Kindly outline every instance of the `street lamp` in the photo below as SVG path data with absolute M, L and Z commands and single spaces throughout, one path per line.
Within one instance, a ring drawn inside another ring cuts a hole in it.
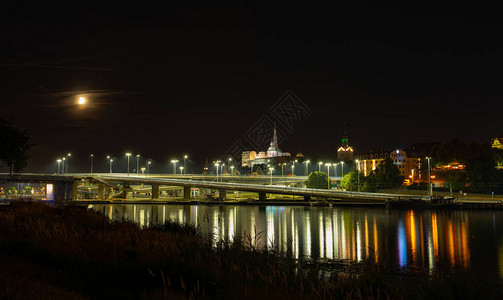
M 431 181 L 430 167 L 430 163 L 431 157 L 426 157 L 426 158 L 428 162 L 428 195 L 430 198 L 431 201 L 432 190 Z
M 223 171 L 225 164 L 222 164 L 221 166 L 221 170 L 220 174 L 223 175 L 224 174 Z M 223 177 L 223 176 L 222 175 L 222 177 Z
M 337 167 L 338 163 L 335 163 L 333 164 L 334 168 L 334 177 L 337 177 Z
M 171 160 L 171 163 L 173 163 L 173 175 L 176 175 L 176 164 L 180 161 L 176 160 Z
M 180 174 L 183 175 L 183 173 L 184 167 L 183 166 L 179 167 L 180 170 Z
M 329 163 L 324 164 L 326 165 L 328 173 L 327 172 L 328 178 L 328 189 L 330 189 L 330 166 L 333 164 Z
M 308 160 L 304 163 L 306 163 L 306 178 L 308 175 L 308 164 L 311 162 Z
M 360 192 L 360 185 L 359 176 L 360 170 L 359 161 L 357 158 L 356 162 L 357 166 L 357 174 L 358 182 L 357 180 L 358 184 L 358 192 Z
M 344 161 L 341 161 L 341 163 L 342 171 L 341 169 L 342 173 L 341 176 L 344 177 Z
M 284 165 L 285 167 L 286 163 L 284 163 L 280 166 L 282 166 L 282 176 L 284 176 Z
M 69 160 L 71 156 L 71 153 L 67 153 L 69 154 L 66 156 L 68 156 L 68 160 L 66 164 L 66 173 L 68 173 L 69 169 Z
M 215 163 L 216 169 L 216 180 L 218 183 L 218 177 L 219 163 L 217 163 L 219 162 Z
M 186 171 L 184 172 L 187 173 L 186 165 L 186 161 L 188 157 L 188 155 L 184 155 L 184 165 L 183 166 Z
M 230 168 L 231 164 L 232 158 L 229 157 L 228 160 L 229 161 L 228 164 L 228 168 Z
M 65 164 L 66 158 L 64 157 L 61 159 L 63 160 L 62 173 L 65 174 L 66 173 L 65 170 Z
M 113 159 L 111 157 L 110 161 L 110 165 L 109 170 L 110 170 L 110 174 L 112 174 L 113 171 L 112 170 Z
M 147 175 L 149 175 L 150 170 L 150 166 L 152 162 L 149 160 L 147 164 Z
M 60 165 L 62 160 L 61 159 L 57 159 L 58 167 L 58 174 L 60 174 Z
M 143 167 L 141 168 L 142 174 L 143 176 L 145 173 L 145 169 L 147 168 Z
M 269 168 L 270 174 L 270 185 L 272 185 L 272 176 L 274 169 L 275 168 L 271 167 Z
M 91 165 L 90 170 L 91 175 L 93 172 L 93 161 L 94 155 L 92 154 L 90 154 Z
M 129 176 L 129 170 L 130 164 L 129 166 L 131 153 L 126 153 L 127 159 L 127 176 Z
M 140 154 L 137 154 L 136 157 L 137 167 L 136 171 L 137 169 L 137 175 L 139 175 L 139 162 Z
M 233 165 L 229 168 L 231 168 L 231 175 L 233 175 L 233 171 L 234 167 Z
M 321 165 L 324 163 L 322 162 L 318 162 L 319 168 L 319 172 L 321 172 Z

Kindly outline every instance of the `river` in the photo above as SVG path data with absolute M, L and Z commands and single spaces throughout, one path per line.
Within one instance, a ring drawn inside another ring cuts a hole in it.
M 274 247 L 283 252 L 287 252 L 297 258 L 302 257 L 336 259 L 346 259 L 354 261 L 370 260 L 403 266 L 412 265 L 432 270 L 438 267 L 459 268 L 469 269 L 481 274 L 503 278 L 503 211 L 495 210 L 393 210 L 381 208 L 321 207 L 282 206 L 184 205 L 136 205 L 132 204 L 114 205 L 89 205 L 93 209 L 102 212 L 104 207 L 105 214 L 112 219 L 126 218 L 135 222 L 143 227 L 154 221 L 171 220 L 194 224 L 204 233 L 213 235 L 215 243 L 223 238 L 231 240 L 239 236 L 244 236 L 249 243 L 256 247 Z

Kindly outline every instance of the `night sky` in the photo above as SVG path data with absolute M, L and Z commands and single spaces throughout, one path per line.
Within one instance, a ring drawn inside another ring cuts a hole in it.
M 292 91 L 311 113 L 297 120 L 289 130 L 280 129 L 282 136 L 281 149 L 295 154 L 300 151 L 310 159 L 335 160 L 345 121 L 350 144 L 359 152 L 409 146 L 414 143 L 451 140 L 457 138 L 470 142 L 485 142 L 503 134 L 501 119 L 503 58 L 500 12 L 494 7 L 427 6 L 415 1 L 416 6 L 350 5 L 325 7 L 309 2 L 271 6 L 268 2 L 243 4 L 181 1 L 183 3 L 146 4 L 141 1 L 92 4 L 88 2 L 58 3 L 39 1 L 35 4 L 21 1 L 2 8 L 0 24 L 0 117 L 10 119 L 14 125 L 28 132 L 36 145 L 32 152 L 27 171 L 54 172 L 57 157 L 72 152 L 71 171 L 88 171 L 89 153 L 95 153 L 95 171 L 108 171 L 105 155 L 111 155 L 124 161 L 125 151 L 154 159 L 153 171 L 168 171 L 169 160 L 189 154 L 194 168 L 203 164 L 206 156 L 211 161 L 223 155 L 264 116 L 271 118 L 271 108 L 288 91 Z M 81 94 L 86 94 L 90 104 L 84 109 L 78 108 L 74 100 Z

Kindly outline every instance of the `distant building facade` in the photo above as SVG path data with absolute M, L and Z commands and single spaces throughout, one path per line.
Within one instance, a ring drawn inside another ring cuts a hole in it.
M 270 143 L 270 145 L 267 151 L 261 151 L 257 153 L 256 151 L 242 151 L 242 167 L 252 167 L 257 164 L 266 164 L 272 160 L 276 160 L 280 158 L 290 157 L 292 155 L 288 152 L 282 152 L 278 146 L 276 128 L 274 128 L 273 137 Z
M 492 147 L 498 149 L 503 149 L 503 138 L 501 137 L 497 138 L 493 138 L 492 141 Z
M 413 152 L 407 153 L 405 150 L 397 149 L 391 152 L 387 151 L 371 152 L 363 154 L 358 157 L 357 169 L 366 176 L 376 169 L 382 161 L 389 157 L 398 168 L 400 172 L 400 175 L 404 176 L 405 180 L 411 183 L 420 178 L 419 168 L 421 160 L 417 154 Z

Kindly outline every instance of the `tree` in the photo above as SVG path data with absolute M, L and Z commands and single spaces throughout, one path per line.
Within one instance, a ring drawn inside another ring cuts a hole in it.
M 11 126 L 11 124 L 5 120 L 0 119 L 0 163 L 4 164 L 8 166 L 11 174 L 14 172 L 19 172 L 26 167 L 28 155 L 33 145 L 30 143 L 30 139 L 27 133 Z
M 345 175 L 341 181 L 341 187 L 349 191 L 357 191 L 358 189 L 358 171 L 354 168 L 352 171 Z M 360 187 L 363 183 L 364 177 L 360 172 Z
M 328 175 L 324 172 L 320 172 L 316 171 L 309 174 L 308 178 L 305 183 L 307 188 L 324 189 L 328 189 Z
M 394 165 L 392 160 L 388 157 L 382 161 L 379 165 L 375 171 L 376 181 L 378 188 L 390 188 L 398 186 L 403 183 L 403 176 L 401 176 L 398 168 Z

